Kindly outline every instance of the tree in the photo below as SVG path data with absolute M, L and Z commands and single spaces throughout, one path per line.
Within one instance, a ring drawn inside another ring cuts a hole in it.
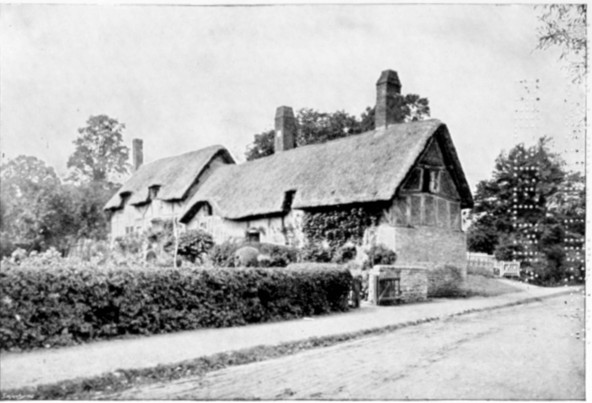
M 567 61 L 572 72 L 574 82 L 578 83 L 582 83 L 586 74 L 587 26 L 586 22 L 587 16 L 587 4 L 550 4 L 542 6 L 543 11 L 539 18 L 542 24 L 539 30 L 539 38 L 538 49 L 546 49 L 553 46 L 557 47 L 561 49 L 560 59 Z
M 76 217 L 77 222 L 72 234 L 77 239 L 85 238 L 88 239 L 102 240 L 108 238 L 109 218 L 104 209 L 105 203 L 110 199 L 117 189 L 118 185 L 110 183 L 91 182 L 69 187 L 69 192 L 72 202 L 72 210 Z
M 297 146 L 320 143 L 373 130 L 374 126 L 374 108 L 367 107 L 359 119 L 342 111 L 331 113 L 319 112 L 309 108 L 304 108 L 299 110 L 296 117 L 299 127 L 296 143 Z M 427 99 L 414 94 L 398 95 L 396 107 L 399 112 L 398 121 L 403 122 L 420 120 L 430 116 L 429 103 Z M 246 158 L 249 161 L 264 157 L 274 153 L 274 131 L 270 130 L 255 135 L 253 143 L 247 147 Z
M 128 168 L 129 148 L 123 144 L 122 132 L 126 126 L 105 115 L 98 115 L 89 117 L 86 127 L 78 129 L 79 135 L 74 142 L 76 147 L 74 152 L 68 160 L 67 166 L 72 169 L 72 179 L 89 182 L 108 182 L 117 174 L 128 174 Z
M 496 160 L 493 178 L 479 183 L 475 195 L 475 205 L 472 215 L 472 223 L 468 230 L 467 239 L 469 249 L 477 252 L 494 253 L 499 260 L 519 260 L 525 266 L 539 269 L 539 280 L 552 283 L 559 281 L 567 275 L 568 250 L 573 243 L 567 242 L 566 238 L 583 239 L 584 227 L 582 218 L 585 206 L 583 177 L 578 174 L 566 174 L 561 167 L 563 162 L 559 156 L 551 151 L 548 146 L 549 139 L 543 136 L 535 146 L 526 147 L 522 144 L 516 146 L 507 153 L 501 153 Z M 580 222 L 581 226 L 571 225 Z
M 76 221 L 72 213 L 72 203 L 53 168 L 46 166 L 44 162 L 32 156 L 21 156 L 7 162 L 0 167 L 0 176 L 2 184 L 0 188 L 0 233 L 3 255 L 10 254 L 14 248 L 19 247 L 29 250 L 42 250 L 52 246 L 62 250 L 66 247 L 67 237 Z

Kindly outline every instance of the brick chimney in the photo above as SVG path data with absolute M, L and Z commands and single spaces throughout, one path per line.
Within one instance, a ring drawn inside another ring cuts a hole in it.
M 293 148 L 297 145 L 295 144 L 297 131 L 297 125 L 292 108 L 287 106 L 281 106 L 277 108 L 275 118 L 275 140 L 274 138 L 275 153 L 288 150 Z
M 133 171 L 137 171 L 139 168 L 143 163 L 143 140 L 139 139 L 133 139 L 132 143 L 133 163 Z
M 396 113 L 393 108 L 396 96 L 401 93 L 401 85 L 397 73 L 392 70 L 386 70 L 381 73 L 376 85 L 377 93 L 377 97 L 375 113 L 375 129 L 387 127 L 388 125 L 396 123 Z

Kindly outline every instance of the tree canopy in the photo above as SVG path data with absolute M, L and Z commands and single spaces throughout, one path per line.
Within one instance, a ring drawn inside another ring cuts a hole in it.
M 374 108 L 367 107 L 359 118 L 342 111 L 338 111 L 331 113 L 320 112 L 309 108 L 302 108 L 297 112 L 296 117 L 299 128 L 296 140 L 296 146 L 320 143 L 369 131 L 374 129 Z M 403 122 L 421 120 L 430 116 L 429 103 L 428 99 L 415 94 L 399 95 L 396 99 L 395 107 L 398 112 L 396 121 Z M 274 153 L 274 129 L 254 135 L 254 142 L 248 146 L 245 156 L 248 161 L 264 157 Z
M 585 77 L 586 71 L 587 29 L 586 19 L 587 19 L 587 4 L 550 4 L 542 6 L 543 11 L 539 18 L 541 23 L 539 30 L 539 38 L 538 49 L 546 49 L 552 47 L 558 47 L 561 51 L 560 59 L 565 60 L 570 67 L 574 82 L 582 83 Z
M 52 246 L 64 253 L 77 240 L 82 238 L 105 239 L 108 233 L 108 218 L 103 208 L 118 186 L 113 179 L 119 174 L 126 174 L 128 167 L 128 148 L 123 144 L 122 133 L 124 125 L 105 115 L 89 117 L 86 127 L 79 129 L 79 134 L 74 143 L 77 147 L 67 162 L 72 174 L 64 183 L 57 175 L 52 167 L 47 166 L 44 162 L 33 156 L 20 156 L 8 161 L 0 166 L 0 176 L 2 183 L 0 197 L 0 255 L 10 254 L 17 246 L 26 250 L 44 250 Z
M 112 180 L 114 175 L 128 173 L 129 148 L 124 145 L 122 133 L 126 126 L 116 120 L 105 115 L 97 115 L 89 118 L 85 127 L 78 129 L 79 135 L 74 141 L 76 147 L 74 152 L 69 159 L 67 165 L 73 172 L 73 179 L 96 182 L 104 182 Z
M 17 246 L 32 250 L 40 250 L 50 246 L 61 246 L 60 242 L 67 234 L 74 219 L 72 212 L 70 200 L 65 193 L 61 182 L 53 169 L 35 157 L 22 155 L 3 164 L 0 168 L 0 177 L 2 184 L 0 188 L 0 235 L 3 252 Z
M 585 207 L 584 180 L 581 174 L 564 172 L 562 159 L 550 150 L 548 138 L 542 137 L 535 146 L 526 147 L 522 144 L 515 146 L 507 153 L 500 154 L 496 161 L 492 179 L 479 182 L 475 196 L 475 206 L 471 216 L 472 223 L 468 230 L 467 239 L 469 250 L 493 254 L 500 260 L 517 260 L 529 267 L 539 269 L 541 281 L 557 282 L 570 274 L 574 265 L 567 264 L 581 262 L 576 256 L 584 236 L 583 214 Z

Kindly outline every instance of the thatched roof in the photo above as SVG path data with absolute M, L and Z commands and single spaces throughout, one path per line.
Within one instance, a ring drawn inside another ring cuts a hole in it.
M 181 222 L 188 222 L 195 213 L 196 207 L 205 202 L 209 203 L 218 215 L 231 219 L 238 219 L 286 212 L 286 198 L 290 199 L 290 192 L 294 192 L 291 207 L 302 209 L 349 204 L 392 200 L 399 186 L 433 137 L 438 140 L 460 194 L 462 207 L 471 207 L 473 203 L 471 193 L 446 126 L 436 119 L 422 121 L 393 125 L 366 133 L 320 144 L 304 146 L 238 165 L 229 165 L 218 168 L 196 192 L 181 215 Z
M 142 166 L 132 176 L 105 205 L 105 210 L 116 210 L 122 208 L 123 198 L 129 196 L 127 203 L 134 205 L 140 205 L 149 202 L 149 188 L 153 186 L 160 186 L 156 199 L 171 201 L 184 199 L 189 189 L 207 165 L 215 156 L 220 155 L 229 163 L 235 163 L 226 149 L 219 144 L 195 151 L 186 153 L 176 156 L 160 159 Z

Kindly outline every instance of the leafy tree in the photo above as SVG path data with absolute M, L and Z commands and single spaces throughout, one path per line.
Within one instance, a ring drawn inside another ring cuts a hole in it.
M 68 167 L 72 169 L 71 179 L 76 183 L 70 190 L 78 223 L 75 234 L 76 238 L 105 239 L 108 232 L 108 217 L 103 208 L 105 204 L 117 189 L 117 176 L 128 173 L 129 148 L 123 144 L 123 139 L 122 135 L 125 125 L 105 115 L 99 115 L 88 118 L 86 126 L 78 130 L 79 135 L 74 142 L 76 147 L 74 152 L 68 160 Z
M 585 208 L 584 187 L 583 177 L 578 173 L 566 174 L 561 167 L 563 162 L 558 155 L 550 151 L 547 138 L 543 137 L 533 147 L 526 147 L 522 144 L 516 146 L 507 153 L 503 153 L 497 158 L 492 179 L 479 182 L 475 196 L 475 206 L 471 216 L 472 223 L 468 230 L 467 239 L 469 249 L 477 252 L 494 253 L 499 260 L 518 260 L 528 267 L 537 268 L 538 272 L 537 277 L 540 281 L 549 283 L 558 282 L 567 275 L 568 237 L 582 239 L 584 234 L 583 213 Z
M 129 148 L 123 144 L 122 132 L 126 126 L 105 115 L 98 115 L 89 117 L 87 126 L 79 129 L 79 135 L 74 142 L 76 147 L 74 152 L 68 160 L 67 166 L 72 169 L 72 178 L 80 181 L 107 182 L 115 175 L 128 173 Z
M 247 146 L 247 150 L 245 155 L 248 162 L 250 161 L 268 156 L 274 154 L 274 130 L 270 130 L 257 134 L 255 134 L 253 143 Z
M 2 246 L 2 254 L 10 254 L 14 248 L 21 247 L 30 250 L 41 250 L 53 246 L 62 250 L 66 247 L 67 237 L 76 220 L 72 213 L 72 204 L 53 168 L 46 166 L 44 162 L 35 157 L 22 155 L 7 162 L 0 167 L 0 176 L 2 183 L 0 190 L 0 234 Z
M 369 131 L 374 129 L 374 117 L 375 109 L 368 106 L 359 119 L 342 111 L 331 113 L 319 112 L 309 108 L 305 108 L 298 110 L 296 118 L 299 125 L 299 129 L 296 139 L 296 146 L 320 143 Z M 395 108 L 399 111 L 398 122 L 416 121 L 430 116 L 429 103 L 427 99 L 414 94 L 399 95 Z M 264 157 L 274 153 L 274 131 L 270 130 L 255 135 L 253 143 L 247 147 L 246 158 L 249 161 Z
M 539 18 L 541 22 L 541 26 L 539 29 L 539 38 L 538 49 L 546 49 L 553 46 L 561 49 L 560 59 L 564 60 L 568 62 L 573 75 L 573 81 L 579 83 L 583 82 L 586 72 L 587 30 L 587 4 L 550 4 L 542 6 L 543 11 Z
M 83 238 L 99 240 L 106 239 L 108 235 L 109 223 L 109 218 L 103 209 L 106 203 L 117 189 L 117 185 L 110 183 L 91 182 L 75 186 L 71 186 L 69 192 L 72 202 L 72 210 L 76 217 L 77 221 L 73 234 L 78 239 Z

